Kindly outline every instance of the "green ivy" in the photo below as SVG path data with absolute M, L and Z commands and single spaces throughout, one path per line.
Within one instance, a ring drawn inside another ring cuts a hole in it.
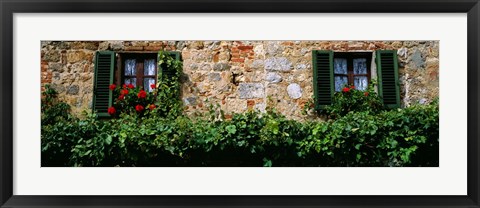
M 159 69 L 159 77 L 157 83 L 158 94 L 156 96 L 156 102 L 155 104 L 159 107 L 158 110 L 159 115 L 164 117 L 167 116 L 172 117 L 176 117 L 182 114 L 183 107 L 183 103 L 180 99 L 181 89 L 181 80 L 180 80 L 182 73 L 183 66 L 182 61 L 176 60 L 165 51 L 159 51 L 157 57 L 158 55 L 158 69 L 165 67 L 169 71 L 174 71 L 170 76 L 165 76 Z

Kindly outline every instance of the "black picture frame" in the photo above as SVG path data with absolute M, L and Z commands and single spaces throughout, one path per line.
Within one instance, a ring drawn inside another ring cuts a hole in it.
M 409 1 L 391 0 L 340 0 L 336 1 L 326 0 L 258 0 L 254 1 L 238 0 L 223 1 L 219 0 L 146 0 L 139 1 L 131 0 L 89 0 L 85 1 L 77 0 L 68 1 L 50 0 L 0 0 L 1 18 L 1 53 L 0 60 L 1 68 L 0 113 L 2 124 L 0 130 L 0 207 L 238 207 L 378 207 L 480 207 L 479 140 L 479 82 L 479 34 L 479 18 L 480 9 L 479 0 L 413 0 Z M 370 196 L 244 196 L 35 196 L 13 195 L 13 120 L 13 72 L 13 14 L 18 13 L 118 13 L 116 12 L 129 13 L 202 13 L 206 12 L 221 13 L 255 13 L 259 12 L 272 13 L 429 13 L 467 13 L 468 37 L 468 170 L 468 194 L 464 196 Z

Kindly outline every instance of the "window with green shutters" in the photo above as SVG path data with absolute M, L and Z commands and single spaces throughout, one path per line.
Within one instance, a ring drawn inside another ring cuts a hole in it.
M 326 106 L 331 104 L 334 93 L 340 91 L 344 85 L 353 85 L 360 90 L 365 90 L 371 78 L 371 57 L 372 53 L 358 52 L 334 52 L 330 50 L 314 50 L 312 53 L 313 67 L 313 73 L 314 97 L 315 109 L 319 110 Z M 391 108 L 400 107 L 400 99 L 398 73 L 398 62 L 395 50 L 379 50 L 375 52 L 376 54 L 376 62 L 378 85 L 378 92 L 383 101 L 386 106 Z
M 120 52 L 116 53 L 112 51 L 98 51 L 95 58 L 94 87 L 93 104 L 92 109 L 101 118 L 109 118 L 108 109 L 112 104 L 112 93 L 109 88 L 110 84 L 115 84 L 119 86 L 125 84 L 131 84 L 135 86 L 141 86 L 146 90 L 152 90 L 150 86 L 152 84 L 156 84 L 158 76 L 169 77 L 175 73 L 162 66 L 157 67 L 157 52 L 152 52 L 146 53 Z M 180 60 L 180 52 L 168 52 L 168 54 L 177 60 Z

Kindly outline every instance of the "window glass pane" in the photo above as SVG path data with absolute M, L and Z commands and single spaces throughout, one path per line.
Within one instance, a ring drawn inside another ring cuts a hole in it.
M 136 87 L 136 78 L 126 78 L 125 80 L 125 84 L 131 84 Z
M 146 59 L 144 63 L 144 75 L 155 75 L 155 59 Z
M 347 74 L 347 59 L 341 58 L 334 58 L 334 72 L 337 74 Z
M 155 79 L 153 78 L 144 78 L 144 87 L 145 91 L 151 92 L 152 91 L 154 90 L 150 87 L 151 84 L 155 84 Z
M 334 77 L 335 79 L 335 91 L 340 91 L 344 88 L 343 87 L 348 84 L 348 80 L 346 76 L 336 76 Z
M 356 58 L 358 59 L 353 59 L 353 64 L 354 74 L 367 74 L 367 62 L 366 58 Z
M 368 86 L 368 81 L 367 76 L 355 76 L 354 79 L 354 85 L 356 89 L 361 90 L 366 90 Z
M 134 59 L 126 59 L 125 62 L 125 75 L 136 75 L 136 60 Z

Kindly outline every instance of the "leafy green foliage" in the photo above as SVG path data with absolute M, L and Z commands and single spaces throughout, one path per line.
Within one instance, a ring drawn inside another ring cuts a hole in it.
M 327 164 L 320 164 L 323 166 L 329 166 L 330 162 L 339 166 L 438 166 L 438 138 L 439 134 L 438 123 L 438 102 L 433 104 L 424 106 L 418 105 L 403 109 L 397 109 L 390 111 L 384 111 L 378 114 L 373 114 L 369 112 L 351 112 L 339 119 L 325 124 L 316 124 L 312 131 L 312 135 L 302 142 L 301 148 L 306 155 L 312 154 L 316 154 L 320 157 L 328 160 Z
M 156 100 L 155 104 L 159 107 L 157 110 L 159 115 L 163 117 L 169 116 L 170 117 L 176 117 L 182 114 L 183 104 L 180 99 L 181 82 L 180 82 L 183 66 L 181 61 L 176 60 L 165 51 L 158 51 L 158 69 L 167 69 L 160 72 L 158 81 L 157 85 L 158 93 L 156 96 Z M 163 74 L 163 71 L 167 71 L 172 72 L 167 74 Z
M 57 98 L 57 93 L 51 86 L 47 84 L 45 88 L 44 92 L 42 92 L 41 111 L 41 119 L 42 125 L 47 125 L 55 123 L 59 121 L 72 119 L 69 113 L 70 111 L 70 106 L 63 102 L 59 102 Z
M 70 116 L 70 106 L 64 102 L 60 102 L 57 98 L 57 92 L 49 85 L 45 85 L 45 89 L 42 93 L 41 110 L 41 117 L 42 133 L 41 137 L 42 155 L 42 163 L 46 164 L 50 164 L 53 166 L 61 166 L 64 162 L 64 158 L 70 157 L 70 150 L 73 144 L 71 140 L 71 133 L 75 127 L 69 124 L 75 123 L 74 117 Z
M 53 160 L 42 160 L 44 166 L 438 166 L 438 104 L 424 105 L 372 114 L 368 112 L 351 112 L 341 118 L 327 122 L 301 122 L 287 119 L 281 115 L 271 112 L 261 114 L 254 112 L 233 115 L 232 120 L 212 120 L 208 118 L 192 118 L 185 116 L 179 116 L 174 119 L 152 116 L 141 117 L 137 114 L 121 114 L 118 119 L 98 120 L 92 115 L 86 119 L 60 122 L 50 125 L 42 126 L 42 148 L 49 150 L 47 156 L 53 150 L 64 155 Z

